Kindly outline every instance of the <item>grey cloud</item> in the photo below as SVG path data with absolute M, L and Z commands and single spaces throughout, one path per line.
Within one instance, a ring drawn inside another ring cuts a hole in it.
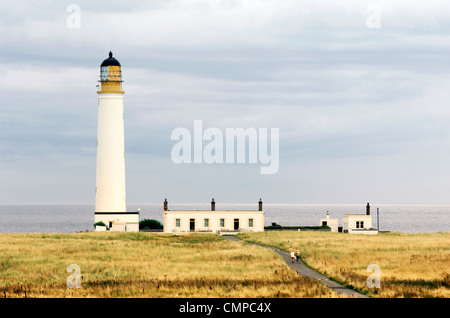
M 36 201 L 38 196 L 30 185 L 24 188 L 28 196 L 19 197 L 10 190 L 7 183 L 13 182 L 15 191 L 23 185 L 24 176 L 31 176 L 34 187 L 42 177 L 41 201 L 52 202 L 57 195 L 60 200 L 90 203 L 95 175 L 95 153 L 97 110 L 96 87 L 100 63 L 111 49 L 122 64 L 124 73 L 127 180 L 128 197 L 131 202 L 159 202 L 165 194 L 184 202 L 203 201 L 203 197 L 220 191 L 224 201 L 243 200 L 262 192 L 271 201 L 309 202 L 322 200 L 365 201 L 365 197 L 377 192 L 377 201 L 395 200 L 395 196 L 379 188 L 396 176 L 389 189 L 393 193 L 403 186 L 411 191 L 410 197 L 403 191 L 401 199 L 438 200 L 435 185 L 426 193 L 416 190 L 424 179 L 435 179 L 440 186 L 447 168 L 435 166 L 446 158 L 448 145 L 447 75 L 450 70 L 447 39 L 450 28 L 444 13 L 448 5 L 444 2 L 432 1 L 436 6 L 401 1 L 393 4 L 382 3 L 382 29 L 370 31 L 365 24 L 367 2 L 351 1 L 343 5 L 330 1 L 299 4 L 295 1 L 269 1 L 264 3 L 239 1 L 192 2 L 162 1 L 124 3 L 112 0 L 105 6 L 89 1 L 79 1 L 82 17 L 80 29 L 68 29 L 66 23 L 68 2 L 24 5 L 13 2 L 0 4 L 2 43 L 0 53 L 3 73 L 0 77 L 0 168 L 8 172 L 0 187 L 4 192 L 2 201 Z M 175 165 L 170 161 L 170 132 L 177 127 L 191 128 L 194 119 L 203 119 L 205 127 L 280 127 L 280 172 L 273 176 L 260 176 L 258 167 L 246 164 L 237 166 Z M 375 183 L 365 190 L 359 177 L 369 166 Z M 57 189 L 65 180 L 76 180 L 72 194 Z M 343 177 L 351 181 L 346 187 L 340 186 Z M 52 168 L 59 174 L 46 176 Z

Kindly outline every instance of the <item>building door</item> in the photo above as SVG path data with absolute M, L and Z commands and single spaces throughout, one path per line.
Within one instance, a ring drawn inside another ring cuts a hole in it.
M 322 221 L 322 226 L 327 226 L 327 221 Z
M 234 219 L 234 230 L 238 230 L 239 228 L 239 219 L 235 218 L 237 219 Z
M 195 231 L 195 219 L 190 219 L 190 231 L 193 232 Z

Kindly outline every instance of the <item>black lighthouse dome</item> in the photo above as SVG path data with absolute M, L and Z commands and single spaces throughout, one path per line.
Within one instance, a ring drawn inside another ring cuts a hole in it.
M 101 66 L 121 66 L 118 60 L 113 57 L 113 54 L 110 50 L 109 54 L 109 58 L 105 59 L 102 63 Z

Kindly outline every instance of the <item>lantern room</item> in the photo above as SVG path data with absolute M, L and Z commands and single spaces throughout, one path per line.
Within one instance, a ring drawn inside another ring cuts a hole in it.
M 99 87 L 98 93 L 119 93 L 123 94 L 122 87 L 122 82 L 121 66 L 118 60 L 113 57 L 113 53 L 109 51 L 109 58 L 105 59 L 102 63 L 100 67 L 100 80 L 98 81 L 102 84 Z

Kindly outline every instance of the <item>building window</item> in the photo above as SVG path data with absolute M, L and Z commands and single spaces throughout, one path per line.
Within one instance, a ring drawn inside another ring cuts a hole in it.
M 356 228 L 360 228 L 360 222 L 358 221 L 356 221 Z
M 360 221 L 360 228 L 364 228 L 364 222 L 362 221 Z
M 180 226 L 180 224 L 181 222 L 179 218 L 178 217 L 175 221 L 175 225 L 178 229 Z
M 253 227 L 253 218 L 250 218 L 248 221 L 248 225 L 250 228 Z
M 204 219 L 204 227 L 207 228 L 209 227 L 209 219 Z
M 221 218 L 220 221 L 220 226 L 221 228 L 225 227 L 225 219 Z

